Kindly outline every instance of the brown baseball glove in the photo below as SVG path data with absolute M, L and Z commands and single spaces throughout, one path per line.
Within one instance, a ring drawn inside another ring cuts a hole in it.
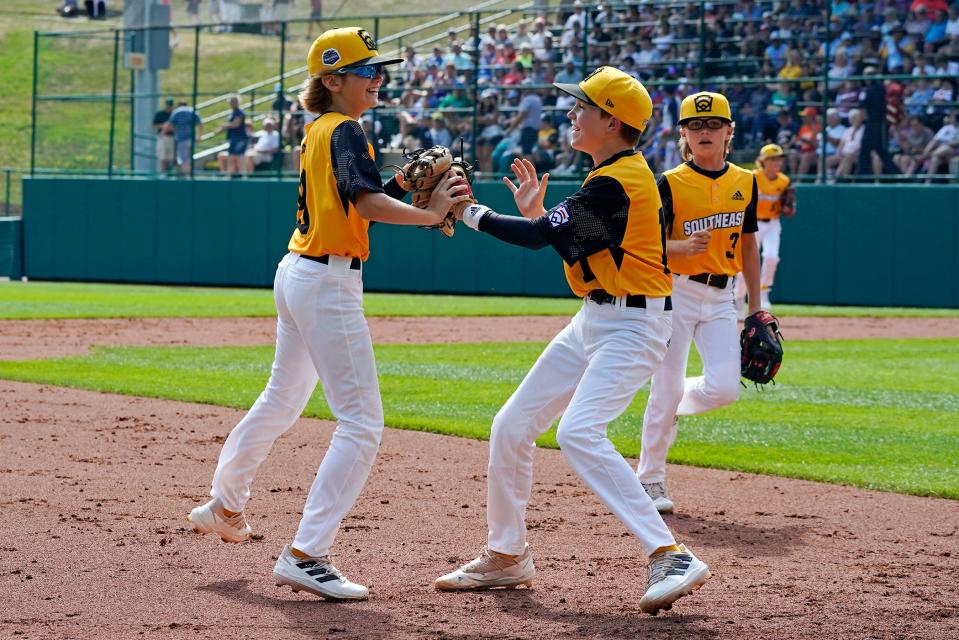
M 451 150 L 442 146 L 435 146 L 429 149 L 419 149 L 407 155 L 409 160 L 402 170 L 404 181 L 412 190 L 412 206 L 423 209 L 427 208 L 434 189 L 448 172 L 452 172 L 466 180 L 467 184 L 471 183 L 473 172 L 473 166 L 461 159 L 454 159 Z M 453 237 L 458 212 L 476 201 L 471 197 L 470 201 L 465 201 L 454 206 L 441 223 L 425 228 L 439 228 L 446 237 Z

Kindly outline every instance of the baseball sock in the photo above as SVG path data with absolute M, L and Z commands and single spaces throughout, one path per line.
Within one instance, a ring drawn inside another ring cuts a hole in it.
M 661 547 L 655 550 L 652 555 L 656 555 L 663 552 L 670 551 L 677 551 L 675 552 L 681 551 L 680 547 L 676 544 L 672 545 Z

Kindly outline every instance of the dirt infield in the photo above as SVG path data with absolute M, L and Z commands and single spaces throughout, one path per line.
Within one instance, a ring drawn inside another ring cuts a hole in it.
M 0 359 L 25 359 L 59 357 L 86 353 L 92 345 L 171 345 L 184 344 L 218 346 L 272 344 L 275 339 L 275 318 L 151 318 L 40 320 L 7 320 L 0 323 Z M 517 316 L 513 317 L 422 317 L 374 317 L 369 320 L 374 343 L 470 342 L 551 340 L 570 319 L 558 316 Z M 959 318 L 827 318 L 790 317 L 782 319 L 782 330 L 787 340 L 816 339 L 950 337 L 959 337 Z
M 194 535 L 186 527 L 185 514 L 205 494 L 222 439 L 243 413 L 229 409 L 0 381 L 0 477 L 2 484 L 0 587 L 5 601 L 0 614 L 0 638 L 129 638 L 529 638 L 955 638 L 959 584 L 959 502 L 880 493 L 800 481 L 674 466 L 669 475 L 681 514 L 666 518 L 677 535 L 710 564 L 716 576 L 701 590 L 656 619 L 640 614 L 637 605 L 644 586 L 644 565 L 638 545 L 575 476 L 558 450 L 536 451 L 537 482 L 529 513 L 530 539 L 540 572 L 532 590 L 442 595 L 431 590 L 431 579 L 475 555 L 484 541 L 486 442 L 388 429 L 369 484 L 339 533 L 337 563 L 348 575 L 371 585 L 372 597 L 367 603 L 331 604 L 275 587 L 270 575 L 276 552 L 291 538 L 307 490 L 332 433 L 331 423 L 306 419 L 279 441 L 256 481 L 249 511 L 258 540 L 240 546 Z
M 292 537 L 305 496 L 332 434 L 332 423 L 305 419 L 279 442 L 256 480 L 249 511 L 257 538 L 245 545 L 228 545 L 189 532 L 184 515 L 205 496 L 222 440 L 243 413 L 223 408 L 0 381 L 0 591 L 6 598 L 0 614 L 0 638 L 192 638 L 217 636 L 266 640 L 294 638 L 738 638 L 954 638 L 959 619 L 959 502 L 906 496 L 755 475 L 673 466 L 669 476 L 680 514 L 666 517 L 676 535 L 712 566 L 715 577 L 702 590 L 657 618 L 640 615 L 637 604 L 646 580 L 640 547 L 574 474 L 558 451 L 538 450 L 536 485 L 529 511 L 530 538 L 540 574 L 532 590 L 440 595 L 431 589 L 432 579 L 474 556 L 484 542 L 486 442 L 388 429 L 368 486 L 343 525 L 336 546 L 338 565 L 350 576 L 371 586 L 369 603 L 330 604 L 274 586 L 270 573 L 277 551 Z M 0 325 L 0 358 L 36 358 L 83 354 L 93 345 L 265 345 L 274 341 L 274 318 L 3 321 Z M 568 321 L 561 317 L 519 318 L 370 318 L 374 340 L 379 343 L 548 340 Z M 785 318 L 783 330 L 789 339 L 861 337 L 959 336 L 959 319 L 854 319 Z

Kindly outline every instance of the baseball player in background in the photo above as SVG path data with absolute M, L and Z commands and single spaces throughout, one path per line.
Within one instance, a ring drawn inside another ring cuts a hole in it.
M 244 514 L 254 476 L 277 438 L 294 425 L 319 381 L 338 425 L 308 494 L 300 524 L 292 543 L 283 548 L 273 571 L 278 585 L 285 584 L 330 599 L 359 600 L 367 598 L 369 589 L 346 579 L 332 564 L 329 553 L 339 526 L 364 486 L 380 442 L 384 421 L 370 334 L 362 306 L 362 263 L 370 256 L 368 229 L 371 220 L 397 224 L 427 225 L 440 223 L 453 204 L 468 199 L 468 185 L 448 176 L 438 185 L 425 211 L 398 201 L 406 192 L 396 177 L 384 185 L 358 120 L 363 112 L 377 105 L 384 66 L 403 60 L 379 55 L 373 40 L 363 28 L 351 27 L 326 31 L 314 41 L 308 56 L 310 79 L 299 99 L 306 109 L 321 115 L 307 127 L 301 150 L 301 168 L 295 230 L 275 275 L 274 293 L 278 314 L 276 351 L 269 383 L 246 416 L 233 429 L 222 448 L 210 491 L 213 500 L 192 510 L 189 519 L 197 533 L 213 533 L 230 542 L 243 542 L 252 536 Z
M 758 222 L 757 241 L 761 249 L 761 296 L 760 303 L 763 309 L 771 308 L 770 295 L 779 261 L 779 253 L 781 230 L 780 216 L 784 214 L 792 214 L 792 195 L 788 176 L 781 172 L 785 154 L 782 148 L 776 144 L 769 144 L 762 147 L 756 161 L 757 168 L 752 172 L 756 175 L 759 197 L 757 205 L 757 218 Z M 745 296 L 745 285 L 742 278 L 737 278 L 737 311 L 741 318 L 744 314 L 743 300 Z
M 632 470 L 607 437 L 607 424 L 621 415 L 664 358 L 671 329 L 671 281 L 666 262 L 660 200 L 650 168 L 634 148 L 653 111 L 649 94 L 639 82 L 613 67 L 601 67 L 578 84 L 554 85 L 577 99 L 569 113 L 572 147 L 590 155 L 595 165 L 578 191 L 547 212 L 543 206 L 548 174 L 540 182 L 531 162 L 515 160 L 512 166 L 518 185 L 505 178 L 524 217 L 500 215 L 481 205 L 469 205 L 462 214 L 465 225 L 507 242 L 533 249 L 552 246 L 563 259 L 566 278 L 573 292 L 584 299 L 582 308 L 548 346 L 511 397 L 494 418 L 491 431 L 487 505 L 488 543 L 478 558 L 435 581 L 437 590 L 461 590 L 530 585 L 536 573 L 526 537 L 525 510 L 531 494 L 534 441 L 560 416 L 556 439 L 573 469 L 638 540 L 648 561 L 648 583 L 639 608 L 653 614 L 700 587 L 711 576 L 707 565 L 677 543 Z
M 672 512 L 673 504 L 666 492 L 666 455 L 676 436 L 677 417 L 699 414 L 733 402 L 739 397 L 741 356 L 734 298 L 735 275 L 742 271 L 749 296 L 750 314 L 759 310 L 759 254 L 755 236 L 758 189 L 754 174 L 726 161 L 735 129 L 728 100 L 719 93 L 701 92 L 685 97 L 680 109 L 680 152 L 685 163 L 663 173 L 658 183 L 666 227 L 666 247 L 673 283 L 673 324 L 669 347 L 661 366 L 653 376 L 644 419 L 638 477 L 660 513 Z M 703 362 L 702 376 L 685 378 L 690 343 L 694 342 Z

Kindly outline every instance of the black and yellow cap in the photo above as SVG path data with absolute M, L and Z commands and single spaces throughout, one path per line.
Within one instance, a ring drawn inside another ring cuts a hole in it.
M 679 122 L 680 126 L 690 119 L 699 118 L 719 118 L 732 123 L 731 109 L 727 98 L 721 94 L 717 93 L 704 91 L 689 95 L 681 103 Z
M 785 155 L 783 148 L 776 144 L 767 144 L 761 148 L 759 158 L 762 160 L 773 158 L 782 157 Z
M 653 110 L 651 97 L 645 87 L 635 78 L 616 68 L 605 66 L 596 69 L 578 84 L 568 83 L 553 83 L 556 88 L 576 98 L 599 108 L 641 132 L 645 129 Z
M 374 64 L 396 64 L 404 62 L 404 58 L 399 58 L 380 55 L 373 37 L 364 29 L 357 27 L 344 27 L 325 31 L 313 43 L 308 54 L 307 67 L 310 75 L 326 74 L 346 68 Z

